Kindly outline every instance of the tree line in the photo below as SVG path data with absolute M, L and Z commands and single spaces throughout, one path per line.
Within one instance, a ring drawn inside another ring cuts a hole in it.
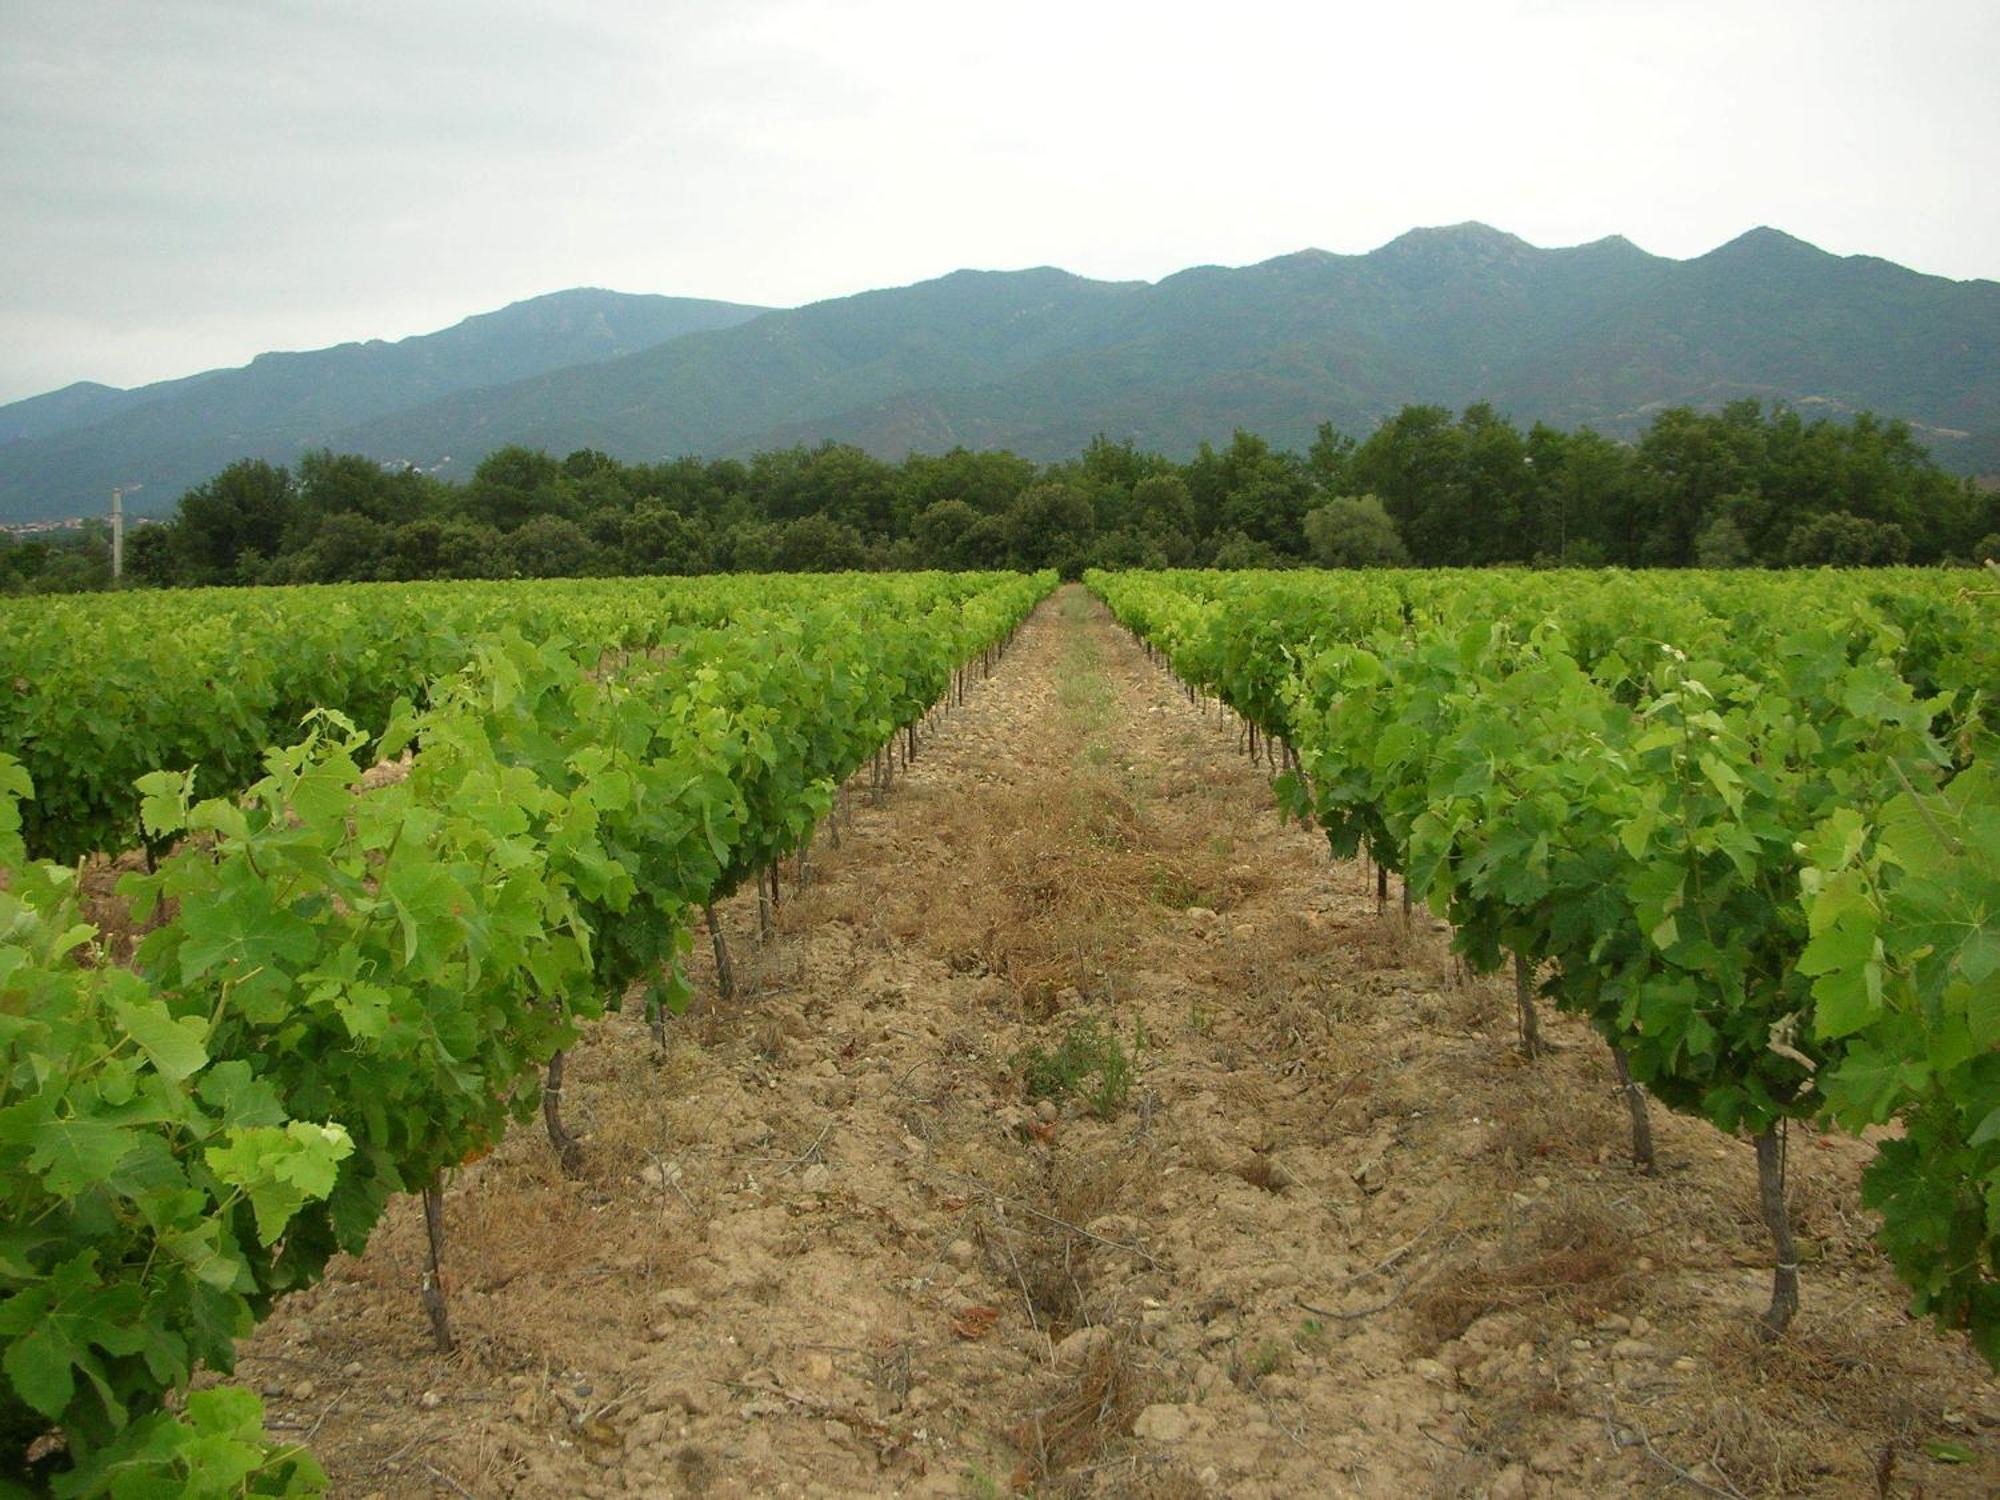
M 1714 412 L 1663 410 L 1633 443 L 1537 423 L 1525 432 L 1488 406 L 1408 405 L 1361 440 L 1324 425 L 1304 453 L 1283 450 L 1244 430 L 1183 462 L 1100 437 L 1072 460 L 1042 465 L 1004 451 L 913 454 L 895 464 L 835 442 L 732 458 L 627 464 L 590 449 L 559 458 L 517 445 L 492 453 L 462 483 L 321 449 L 290 468 L 244 459 L 182 496 L 171 518 L 127 535 L 127 573 L 136 584 L 192 585 L 721 572 L 1054 566 L 1072 577 L 1086 567 L 1480 565 L 1683 567 L 1968 563 L 2000 553 L 2000 494 L 1940 469 L 1903 421 L 1806 419 L 1795 410 L 1743 399 Z M 58 568 L 42 542 L 0 547 L 0 587 L 86 587 L 100 580 L 101 534 L 76 541 Z

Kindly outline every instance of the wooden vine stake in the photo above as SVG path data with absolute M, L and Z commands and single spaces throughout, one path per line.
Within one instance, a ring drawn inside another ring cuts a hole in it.
M 1635 1167 L 1644 1172 L 1653 1173 L 1656 1165 L 1649 1113 L 1643 1088 L 1632 1077 L 1625 1052 L 1614 1043 L 1608 1041 L 1621 1091 L 1625 1097 L 1631 1118 L 1632 1134 L 1632 1154 Z
M 562 1118 L 563 1081 L 567 1049 L 558 1051 L 550 1058 L 542 1096 L 542 1110 L 546 1132 L 556 1153 L 564 1176 L 574 1178 L 580 1173 L 582 1162 L 582 1145 L 567 1129 Z M 663 1042 L 663 1037 L 656 1035 L 656 1040 Z
M 735 984 L 729 950 L 712 902 L 704 904 L 704 914 L 711 940 L 718 978 L 718 1000 L 725 1002 L 735 999 Z
M 444 1239 L 443 1208 L 443 1177 L 440 1171 L 421 1192 L 428 1243 L 428 1263 L 422 1277 L 420 1297 L 431 1324 L 437 1350 L 443 1354 L 452 1354 L 456 1347 L 450 1330 L 442 1264 Z
M 1531 1061 L 1539 1056 L 1544 1049 L 1540 1040 L 1530 965 L 1524 955 L 1517 952 L 1514 956 L 1514 966 L 1520 1041 L 1523 1055 Z
M 1785 1165 L 1781 1123 L 1773 1123 L 1755 1137 L 1761 1211 L 1773 1239 L 1776 1256 L 1771 1304 L 1760 1320 L 1765 1339 L 1774 1340 L 1786 1331 L 1799 1305 L 1798 1261 L 1785 1198 Z

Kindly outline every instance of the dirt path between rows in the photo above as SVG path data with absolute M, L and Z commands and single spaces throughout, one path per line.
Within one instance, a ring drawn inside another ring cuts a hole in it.
M 860 789 L 838 848 L 820 838 L 809 883 L 786 895 L 767 941 L 748 896 L 725 911 L 742 995 L 675 1021 L 663 1055 L 635 1019 L 597 1027 L 571 1055 L 565 1097 L 587 1154 L 580 1178 L 565 1181 L 540 1133 L 523 1129 L 452 1185 L 446 1211 L 456 1356 L 436 1355 L 417 1298 L 422 1216 L 401 1204 L 366 1255 L 290 1302 L 244 1349 L 242 1376 L 271 1396 L 275 1431 L 309 1440 L 345 1496 L 1196 1495 L 1989 1494 L 2000 1490 L 2000 1396 L 1969 1354 L 1903 1318 L 1900 1294 L 1867 1249 L 1855 1147 L 1796 1132 L 1791 1143 L 1807 1298 L 1793 1337 L 1768 1348 L 1751 1335 L 1769 1276 L 1748 1145 L 1660 1115 L 1661 1175 L 1632 1172 L 1604 1053 L 1584 1028 L 1545 1018 L 1555 1055 L 1521 1063 L 1506 994 L 1457 977 L 1438 923 L 1377 912 L 1373 878 L 1276 814 L 1266 772 L 1074 587 L 1037 611 L 995 674 L 942 722 L 878 806 Z M 712 994 L 705 941 L 693 973 Z

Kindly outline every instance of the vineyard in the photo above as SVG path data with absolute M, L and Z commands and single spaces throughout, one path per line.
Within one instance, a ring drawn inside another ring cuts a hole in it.
M 2000 802 L 1992 761 L 2000 602 L 1961 574 L 1110 574 L 1034 612 L 1055 579 L 999 574 L 261 590 L 8 605 L 0 654 L 0 1119 L 4 1484 L 34 1494 L 336 1494 L 1193 1493 L 1989 1493 L 2000 1471 L 2000 1171 Z

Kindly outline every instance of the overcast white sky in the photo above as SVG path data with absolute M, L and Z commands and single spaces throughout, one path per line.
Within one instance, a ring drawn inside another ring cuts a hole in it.
M 1684 258 L 1767 222 L 1836 252 L 1879 254 L 1932 274 L 2000 279 L 2000 0 L 1464 0 L 1198 4 L 1023 0 L 973 7 L 942 0 L 577 0 L 0 0 L 0 401 L 90 377 L 122 386 L 242 361 L 259 351 L 427 331 L 512 300 L 579 284 L 785 305 L 926 278 L 957 268 L 1055 264 L 1090 276 L 1153 279 L 1194 263 L 1247 264 L 1305 246 L 1364 252 L 1414 225 L 1480 219 L 1547 246 L 1623 233 L 1650 251 Z

